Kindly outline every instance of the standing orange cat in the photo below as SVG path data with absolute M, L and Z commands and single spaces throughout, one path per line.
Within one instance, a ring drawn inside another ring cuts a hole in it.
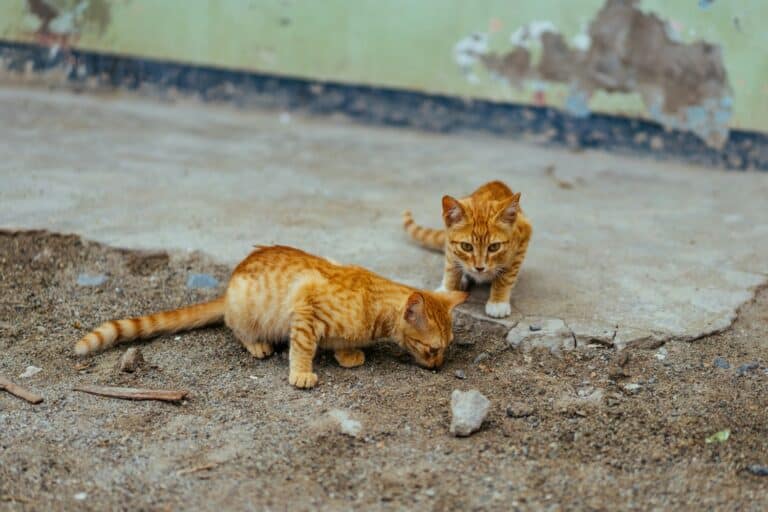
M 520 208 L 520 193 L 514 193 L 501 181 L 493 181 L 482 186 L 469 196 L 458 200 L 447 195 L 442 198 L 443 218 L 447 229 L 441 230 L 426 228 L 416 225 L 409 210 L 404 213 L 404 228 L 411 237 L 425 247 L 445 251 L 445 266 L 442 284 L 438 291 L 465 290 L 471 280 L 478 283 L 491 282 L 490 296 L 485 307 L 486 314 L 493 317 L 505 317 L 511 313 L 510 296 L 526 254 L 533 227 Z
M 464 292 L 431 292 L 412 288 L 389 280 L 357 266 L 343 266 L 291 247 L 273 246 L 258 248 L 236 267 L 230 279 L 225 295 L 211 302 L 135 318 L 106 322 L 77 342 L 75 352 L 80 355 L 109 347 L 122 341 L 191 329 L 224 321 L 251 354 L 260 359 L 273 354 L 273 344 L 289 340 L 289 383 L 300 388 L 311 388 L 319 381 L 311 366 L 318 347 L 333 349 L 339 365 L 352 368 L 364 363 L 364 354 L 361 348 L 380 338 L 392 338 L 412 355 L 417 363 L 428 368 L 435 368 L 442 365 L 446 348 L 452 341 L 452 309 L 467 298 Z

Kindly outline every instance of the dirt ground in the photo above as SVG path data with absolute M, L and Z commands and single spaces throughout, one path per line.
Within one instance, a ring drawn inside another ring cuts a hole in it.
M 71 348 L 79 337 L 102 321 L 205 300 L 219 292 L 191 290 L 184 286 L 189 272 L 208 272 L 225 281 L 229 270 L 198 255 L 169 256 L 114 249 L 68 236 L 32 232 L 0 235 L 0 374 L 45 396 L 45 402 L 34 406 L 0 391 L 0 510 L 378 510 L 566 510 L 664 509 L 669 510 L 764 510 L 768 499 L 768 477 L 753 475 L 749 466 L 768 464 L 768 290 L 761 291 L 726 332 L 690 343 L 675 342 L 658 349 L 632 351 L 622 368 L 621 354 L 596 346 L 556 355 L 545 351 L 523 352 L 506 348 L 502 337 L 464 319 L 442 370 L 435 373 L 413 366 L 397 348 L 385 344 L 368 350 L 364 367 L 342 369 L 325 353 L 315 362 L 321 385 L 308 392 L 289 387 L 286 350 L 265 361 L 253 360 L 223 326 L 118 347 L 86 360 L 92 364 L 81 370 Z M 491 410 L 482 430 L 467 439 L 449 436 L 451 390 L 476 388 L 491 400 Z M 78 383 L 188 389 L 191 398 L 179 404 L 121 401 L 72 391 Z M 115 364 L 127 346 L 140 346 L 148 363 L 134 374 L 120 373 Z M 344 435 L 326 416 L 333 409 L 343 409 L 363 425 L 359 437 Z M 109 281 L 98 287 L 79 287 L 75 280 L 81 272 L 107 274 Z M 731 436 L 723 443 L 706 443 L 707 436 L 728 428 Z M 531 413 L 517 419 L 505 411 L 512 404 Z M 31 378 L 18 377 L 29 364 L 43 369 Z M 727 369 L 713 365 L 718 356 L 730 363 Z M 738 368 L 756 361 L 757 368 Z

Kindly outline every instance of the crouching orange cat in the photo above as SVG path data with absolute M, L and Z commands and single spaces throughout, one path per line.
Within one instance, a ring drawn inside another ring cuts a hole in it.
M 416 225 L 409 210 L 404 213 L 404 227 L 410 236 L 422 245 L 432 249 L 443 250 L 445 254 L 445 264 L 442 284 L 438 291 L 463 290 L 467 288 L 470 280 L 479 283 L 491 282 L 490 296 L 485 308 L 486 314 L 492 317 L 505 317 L 511 313 L 510 296 L 526 254 L 533 227 L 520 208 L 520 193 L 514 193 L 502 182 L 494 181 L 484 185 L 467 197 L 458 200 L 447 195 L 442 198 L 443 217 L 446 229 L 442 230 L 426 228 Z
M 442 365 L 446 348 L 452 341 L 452 309 L 467 298 L 464 292 L 432 292 L 416 289 L 391 281 L 360 267 L 339 265 L 328 260 L 285 246 L 259 247 L 234 269 L 224 296 L 210 302 L 135 318 L 106 322 L 77 342 L 75 351 L 79 356 L 110 347 L 119 342 L 187 330 L 223 321 L 252 355 L 260 359 L 273 354 L 273 344 L 289 340 L 289 383 L 300 388 L 312 388 L 319 380 L 311 365 L 318 347 L 332 349 L 339 364 L 350 368 L 363 364 L 365 357 L 362 348 L 381 338 L 391 338 L 410 353 L 418 364 L 428 368 L 436 368 Z

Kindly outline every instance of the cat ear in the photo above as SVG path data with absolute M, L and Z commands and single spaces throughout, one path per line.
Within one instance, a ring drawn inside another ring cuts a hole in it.
M 519 204 L 521 193 L 519 192 L 514 194 L 504 202 L 499 214 L 498 219 L 504 222 L 513 223 L 515 222 L 517 215 L 519 211 Z
M 459 291 L 450 291 L 442 294 L 446 297 L 447 302 L 449 311 L 454 309 L 457 306 L 461 304 L 466 301 L 469 296 L 469 292 Z
M 465 215 L 464 209 L 458 200 L 448 195 L 442 197 L 443 217 L 446 227 L 450 227 L 463 219 Z
M 418 292 L 414 292 L 407 298 L 404 314 L 405 321 L 417 328 L 421 330 L 425 329 L 427 325 L 427 322 L 424 310 L 425 306 L 425 301 L 423 296 Z

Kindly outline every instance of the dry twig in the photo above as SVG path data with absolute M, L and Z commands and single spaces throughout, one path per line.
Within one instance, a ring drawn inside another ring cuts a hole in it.
M 33 404 L 39 404 L 44 400 L 43 397 L 27 390 L 0 376 L 0 388 L 8 392 Z
M 95 386 L 76 386 L 74 390 L 96 395 L 122 399 L 135 400 L 153 400 L 175 402 L 181 401 L 188 395 L 188 391 L 182 390 L 156 390 L 136 388 Z
M 201 471 L 206 471 L 216 467 L 221 463 L 215 462 L 214 463 L 210 463 L 198 466 L 182 469 L 177 471 L 176 475 L 181 476 L 187 474 L 195 473 Z

